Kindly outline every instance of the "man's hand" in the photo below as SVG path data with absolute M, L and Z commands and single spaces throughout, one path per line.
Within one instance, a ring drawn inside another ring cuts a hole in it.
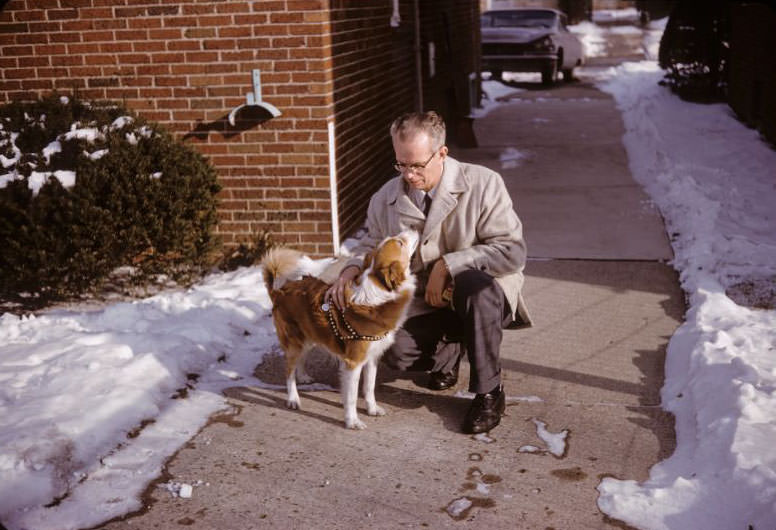
M 349 265 L 342 270 L 339 276 L 331 286 L 325 293 L 324 300 L 329 303 L 333 302 L 340 310 L 344 310 L 346 307 L 345 292 L 345 287 L 355 279 L 360 274 L 361 270 L 357 265 Z
M 439 258 L 435 263 L 430 272 L 425 292 L 425 300 L 427 304 L 433 307 L 443 307 L 448 304 L 443 298 L 443 293 L 451 278 L 444 259 Z

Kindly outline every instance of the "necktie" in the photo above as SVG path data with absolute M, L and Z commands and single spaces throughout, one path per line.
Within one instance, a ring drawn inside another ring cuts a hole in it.
M 424 216 L 428 217 L 428 215 L 431 205 L 432 200 L 430 196 L 431 195 L 426 194 L 424 197 L 423 204 L 423 210 Z

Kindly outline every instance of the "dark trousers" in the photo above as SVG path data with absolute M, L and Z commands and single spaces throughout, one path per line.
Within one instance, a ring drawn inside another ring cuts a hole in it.
M 462 355 L 466 354 L 471 367 L 469 391 L 475 393 L 487 393 L 501 383 L 500 348 L 503 328 L 511 323 L 511 310 L 502 289 L 491 276 L 477 269 L 469 269 L 454 277 L 453 308 L 442 308 L 408 319 L 396 333 L 394 343 L 386 352 L 383 359 L 392 368 L 403 370 L 425 370 L 449 372 Z

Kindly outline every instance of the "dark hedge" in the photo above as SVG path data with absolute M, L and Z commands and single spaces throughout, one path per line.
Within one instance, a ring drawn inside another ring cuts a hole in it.
M 214 168 L 197 152 L 154 124 L 150 124 L 120 105 L 97 105 L 54 95 L 33 103 L 11 103 L 0 108 L 0 162 L 0 216 L 0 295 L 4 300 L 38 298 L 53 300 L 76 296 L 100 285 L 114 268 L 128 264 L 145 273 L 176 275 L 205 266 L 218 248 L 213 232 L 217 222 L 216 195 L 220 189 Z M 50 173 L 69 170 L 75 173 L 75 184 L 67 188 Z M 29 183 L 42 178 L 47 179 L 35 194 Z M 82 133 L 91 129 L 91 138 Z

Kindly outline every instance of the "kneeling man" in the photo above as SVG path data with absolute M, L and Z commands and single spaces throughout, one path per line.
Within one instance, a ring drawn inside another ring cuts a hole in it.
M 433 390 L 444 390 L 456 384 L 461 357 L 466 354 L 471 368 L 469 390 L 476 395 L 463 422 L 463 431 L 469 433 L 485 432 L 498 425 L 505 408 L 505 397 L 501 374 L 500 351 L 503 328 L 531 324 L 521 294 L 526 253 L 521 224 L 501 176 L 488 168 L 457 161 L 448 155 L 444 121 L 434 112 L 404 114 L 395 120 L 390 129 L 399 175 L 387 182 L 370 200 L 367 217 L 368 234 L 354 251 L 354 255 L 326 294 L 335 304 L 344 308 L 344 286 L 360 273 L 364 254 L 385 238 L 413 228 L 422 234 L 411 266 L 419 281 L 415 302 L 404 325 L 396 334 L 396 342 L 382 357 L 388 365 L 400 369 L 431 370 L 428 386 Z

